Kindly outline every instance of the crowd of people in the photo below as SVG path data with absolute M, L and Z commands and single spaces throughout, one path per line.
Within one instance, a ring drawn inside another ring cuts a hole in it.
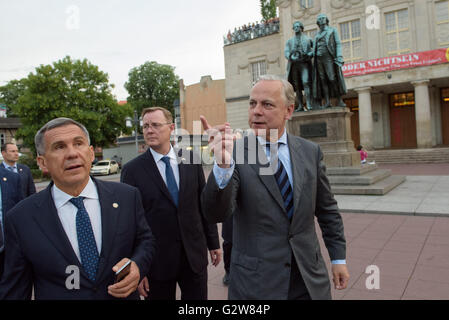
M 234 32 L 228 31 L 228 33 L 224 39 L 224 44 L 227 45 L 252 39 L 269 35 L 275 33 L 279 32 L 279 18 L 275 17 L 277 18 L 272 18 L 265 21 L 258 22 L 254 23 L 249 23 L 242 26 L 234 29 Z

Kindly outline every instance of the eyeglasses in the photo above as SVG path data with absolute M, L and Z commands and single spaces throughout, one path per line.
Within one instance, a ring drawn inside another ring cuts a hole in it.
M 150 127 L 156 130 L 158 130 L 162 128 L 162 126 L 169 124 L 172 124 L 170 123 L 163 123 L 149 122 L 151 123 L 147 123 L 143 124 L 143 129 L 146 130 L 150 128 Z

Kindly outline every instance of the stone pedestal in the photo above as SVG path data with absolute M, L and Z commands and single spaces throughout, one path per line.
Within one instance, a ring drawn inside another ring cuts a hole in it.
M 288 132 L 294 135 L 303 137 L 320 145 L 324 155 L 324 162 L 328 168 L 341 167 L 360 167 L 360 154 L 355 150 L 351 136 L 350 117 L 352 114 L 348 108 L 335 107 L 322 110 L 299 112 L 294 113 L 288 123 Z
M 386 194 L 405 180 L 405 176 L 391 176 L 391 170 L 380 170 L 374 163 L 361 166 L 359 152 L 355 150 L 351 136 L 350 117 L 352 114 L 348 108 L 328 108 L 330 109 L 294 113 L 290 121 L 288 121 L 287 130 L 291 134 L 305 138 L 319 144 L 324 154 L 324 161 L 327 168 L 327 174 L 334 194 L 382 195 Z

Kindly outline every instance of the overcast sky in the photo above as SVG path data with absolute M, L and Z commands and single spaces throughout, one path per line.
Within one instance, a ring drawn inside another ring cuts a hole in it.
M 109 75 L 110 82 L 116 86 L 113 92 L 119 100 L 125 100 L 128 96 L 123 84 L 127 81 L 130 69 L 140 65 L 147 61 L 153 61 L 174 66 L 176 74 L 183 79 L 186 85 L 197 83 L 203 75 L 211 75 L 213 79 L 224 79 L 223 37 L 229 29 L 257 21 L 261 19 L 259 0 L 127 0 L 37 0 L 0 0 L 0 86 L 11 80 L 25 77 L 41 64 L 50 64 L 68 55 L 76 59 L 87 59 Z

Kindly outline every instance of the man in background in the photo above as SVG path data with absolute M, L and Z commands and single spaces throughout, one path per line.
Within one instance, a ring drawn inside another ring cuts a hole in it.
M 151 269 L 139 286 L 139 291 L 141 295 L 150 300 L 176 300 L 176 284 L 179 284 L 182 300 L 207 300 L 207 281 L 208 249 L 213 266 L 217 266 L 221 259 L 221 252 L 216 224 L 209 224 L 205 219 L 201 210 L 200 201 L 201 192 L 205 184 L 205 179 L 201 162 L 193 160 L 193 153 L 186 151 L 184 159 L 179 151 L 171 145 L 170 138 L 175 126 L 170 112 L 162 107 L 145 108 L 142 112 L 144 140 L 149 147 L 146 152 L 132 160 L 122 167 L 121 181 L 138 188 L 142 197 L 146 218 L 156 238 L 157 250 Z
M 20 179 L 18 175 L 11 172 L 7 170 L 0 166 L 0 279 L 3 273 L 4 255 L 5 241 L 4 218 L 7 212 L 16 204 L 23 198 Z
M 13 143 L 6 143 L 1 146 L 1 152 L 4 160 L 1 164 L 2 167 L 12 172 L 18 173 L 20 177 L 22 186 L 23 194 L 25 198 L 37 192 L 36 190 L 31 171 L 27 165 L 16 163 L 19 159 L 19 151 L 17 146 Z

